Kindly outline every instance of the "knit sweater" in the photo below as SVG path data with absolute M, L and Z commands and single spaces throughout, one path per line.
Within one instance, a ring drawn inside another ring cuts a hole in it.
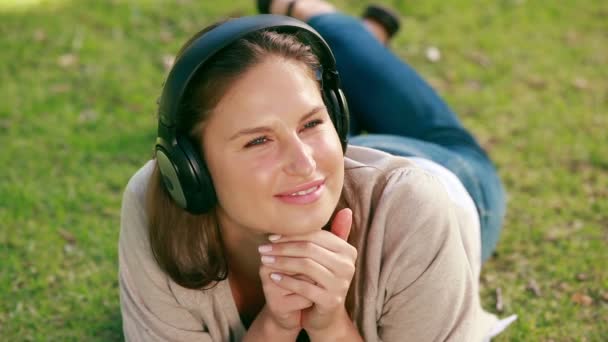
M 498 323 L 498 318 L 482 309 L 479 298 L 480 240 L 478 218 L 466 191 L 430 168 L 410 158 L 396 157 L 371 149 L 349 146 L 345 159 L 345 175 L 343 199 L 353 211 L 353 227 L 348 242 L 358 250 L 355 273 L 347 299 L 352 319 L 362 337 L 367 341 L 481 341 L 487 339 Z M 119 280 L 123 328 L 126 339 L 132 341 L 240 341 L 246 332 L 233 298 L 227 279 L 208 290 L 194 290 L 181 287 L 159 268 L 151 252 L 147 233 L 148 221 L 145 211 L 145 196 L 148 182 L 155 162 L 150 160 L 129 181 L 123 197 L 119 246 Z

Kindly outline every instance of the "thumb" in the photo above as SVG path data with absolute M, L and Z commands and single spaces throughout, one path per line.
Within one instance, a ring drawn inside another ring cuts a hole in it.
M 342 240 L 347 241 L 349 235 L 351 230 L 352 220 L 352 210 L 348 208 L 344 208 L 336 213 L 332 222 L 331 227 L 331 232 L 335 235 L 341 238 Z

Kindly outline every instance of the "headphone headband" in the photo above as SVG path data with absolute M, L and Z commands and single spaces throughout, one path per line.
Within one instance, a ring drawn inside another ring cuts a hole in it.
M 170 72 L 164 85 L 159 107 L 159 120 L 167 127 L 174 127 L 176 123 L 176 115 L 190 81 L 203 64 L 221 50 L 244 36 L 257 31 L 267 29 L 275 29 L 280 32 L 293 32 L 300 30 L 310 31 L 319 41 L 324 49 L 321 56 L 321 65 L 330 72 L 335 72 L 335 59 L 327 44 L 320 34 L 307 24 L 291 17 L 266 14 L 229 20 L 194 40 L 183 52 L 176 61 Z

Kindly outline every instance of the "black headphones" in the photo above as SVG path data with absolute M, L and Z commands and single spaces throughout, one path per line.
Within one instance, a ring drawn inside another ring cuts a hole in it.
M 206 164 L 196 148 L 189 139 L 188 132 L 178 131 L 177 126 L 181 105 L 190 81 L 211 57 L 240 38 L 259 30 L 270 30 L 283 33 L 296 33 L 300 31 L 306 31 L 319 51 L 315 51 L 320 59 L 322 69 L 321 82 L 324 100 L 342 145 L 343 151 L 346 151 L 348 130 L 348 107 L 342 91 L 334 57 L 328 45 L 318 32 L 303 22 L 290 17 L 271 15 L 258 15 L 228 20 L 193 40 L 183 51 L 174 64 L 165 82 L 159 104 L 159 113 L 158 130 L 155 149 L 155 155 L 165 188 L 178 205 L 193 214 L 203 214 L 212 209 L 217 203 L 216 193 Z

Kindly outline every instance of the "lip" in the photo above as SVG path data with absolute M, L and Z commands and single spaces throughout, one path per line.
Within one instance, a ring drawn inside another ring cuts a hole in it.
M 303 205 L 310 204 L 316 202 L 320 198 L 322 193 L 325 188 L 325 180 L 319 180 L 300 185 L 286 192 L 279 194 L 275 195 L 275 197 L 284 203 L 289 204 Z M 317 188 L 311 192 L 304 195 L 300 195 L 292 196 L 291 194 L 301 191 L 312 189 L 313 188 Z
M 274 195 L 278 197 L 285 196 L 289 196 L 294 193 L 301 191 L 307 190 L 314 187 L 319 186 L 325 183 L 325 179 L 320 179 L 303 184 L 276 195 Z

